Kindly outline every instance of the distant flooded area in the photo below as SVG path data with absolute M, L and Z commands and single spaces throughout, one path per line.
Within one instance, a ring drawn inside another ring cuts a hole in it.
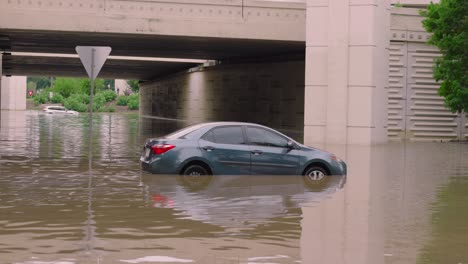
M 305 264 L 468 264 L 468 143 L 419 143 L 403 142 L 372 146 L 318 146 L 339 155 L 348 165 L 348 176 L 332 176 L 322 185 L 308 185 L 301 176 L 211 176 L 195 184 L 177 175 L 154 175 L 142 171 L 138 162 L 145 139 L 164 135 L 191 123 L 142 117 L 135 113 L 98 113 L 93 116 L 93 134 L 89 135 L 89 118 L 88 114 L 70 115 L 57 115 L 32 111 L 2 111 L 0 123 L 0 263 L 30 264 L 133 263 L 266 264 L 300 263 Z M 295 133 L 294 138 L 303 138 Z

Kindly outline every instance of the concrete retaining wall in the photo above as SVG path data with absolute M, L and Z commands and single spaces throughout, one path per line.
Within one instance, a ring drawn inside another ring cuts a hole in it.
M 152 116 L 188 120 L 192 122 L 201 122 L 214 120 L 255 122 L 283 130 L 287 130 L 288 134 L 294 136 L 300 140 L 302 136 L 304 113 L 304 62 L 287 62 L 285 63 L 253 64 L 243 64 L 221 65 L 197 69 L 190 72 L 182 73 L 141 85 L 141 98 L 140 113 L 144 116 Z

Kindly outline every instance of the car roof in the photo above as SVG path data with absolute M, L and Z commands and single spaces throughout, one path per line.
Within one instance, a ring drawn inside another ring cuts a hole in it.
M 55 105 L 52 105 L 44 107 L 47 109 L 50 108 L 66 108 L 63 106 Z
M 180 136 L 184 136 L 195 131 L 202 129 L 209 129 L 221 126 L 239 126 L 246 125 L 261 126 L 256 124 L 251 123 L 239 122 L 229 122 L 225 121 L 223 122 L 210 122 L 194 124 L 190 126 L 188 126 L 164 136 L 164 138 L 169 138 L 167 139 L 175 138 L 179 138 Z
M 219 121 L 215 122 L 211 122 L 201 123 L 197 125 L 201 127 L 206 126 L 216 126 L 233 125 L 249 125 L 253 126 L 266 127 L 264 126 L 259 124 L 253 123 L 244 122 L 226 121 Z

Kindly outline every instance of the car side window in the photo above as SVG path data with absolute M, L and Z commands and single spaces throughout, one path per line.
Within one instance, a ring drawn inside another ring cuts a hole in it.
M 288 143 L 288 139 L 285 138 L 271 131 L 262 128 L 254 127 L 247 127 L 247 136 L 250 143 L 250 144 L 262 146 L 282 147 L 286 147 Z
M 224 127 L 218 127 L 213 129 L 207 133 L 202 137 L 205 140 L 221 144 L 245 144 L 244 138 L 241 126 L 228 126 Z

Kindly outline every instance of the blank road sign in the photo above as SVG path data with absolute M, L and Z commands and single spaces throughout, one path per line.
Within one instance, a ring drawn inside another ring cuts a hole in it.
M 104 64 L 111 51 L 111 47 L 93 46 L 77 46 L 76 51 L 78 54 L 83 65 L 84 66 L 89 77 L 94 80 L 98 75 Z

